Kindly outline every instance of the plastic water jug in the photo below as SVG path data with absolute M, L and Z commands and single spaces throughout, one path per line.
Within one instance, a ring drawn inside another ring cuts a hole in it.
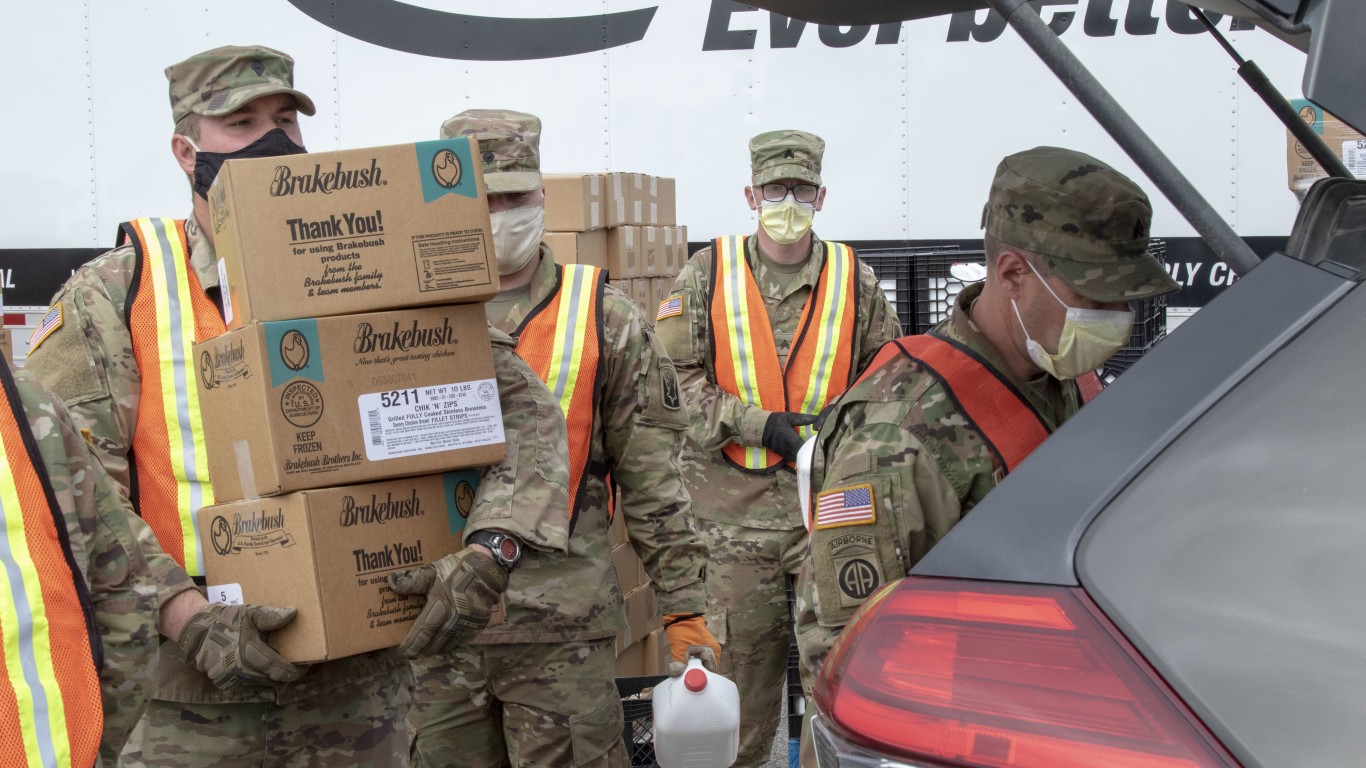
M 724 768 L 733 764 L 738 756 L 739 728 L 739 701 L 738 690 L 732 681 L 704 669 L 699 659 L 691 659 L 683 675 L 667 679 L 656 686 L 652 698 L 655 758 L 660 768 Z

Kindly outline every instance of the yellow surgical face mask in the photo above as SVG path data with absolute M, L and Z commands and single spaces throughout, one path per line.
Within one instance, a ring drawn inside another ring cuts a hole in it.
M 1026 338 L 1026 347 L 1030 358 L 1039 368 L 1058 379 L 1075 379 L 1098 368 L 1119 350 L 1130 338 L 1134 315 L 1133 310 L 1104 310 L 1072 307 L 1062 300 L 1030 263 L 1031 270 L 1056 301 L 1066 308 L 1065 321 L 1060 334 L 1057 354 L 1050 353 L 1030 335 L 1013 297 L 1011 303 Z
M 795 243 L 808 233 L 811 228 L 815 210 L 811 204 L 799 203 L 790 195 L 782 201 L 777 203 L 764 202 L 760 208 L 760 222 L 764 229 L 773 240 L 781 244 Z

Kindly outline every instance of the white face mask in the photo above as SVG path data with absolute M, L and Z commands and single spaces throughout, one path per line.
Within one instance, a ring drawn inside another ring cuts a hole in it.
M 490 217 L 496 258 L 500 275 L 510 275 L 525 267 L 537 252 L 544 233 L 544 205 L 534 204 L 493 212 Z
M 1018 320 L 1026 336 L 1027 350 L 1031 360 L 1043 370 L 1058 379 L 1073 379 L 1096 370 L 1128 341 L 1131 335 L 1134 314 L 1132 310 L 1110 310 L 1075 308 L 1062 301 L 1030 263 L 1030 269 L 1058 303 L 1063 305 L 1067 311 L 1056 354 L 1049 353 L 1031 337 L 1013 298 L 1011 302 Z
M 797 242 L 811 229 L 814 212 L 814 204 L 797 202 L 791 193 L 781 202 L 762 202 L 760 209 L 760 221 L 764 229 L 775 242 L 786 244 Z

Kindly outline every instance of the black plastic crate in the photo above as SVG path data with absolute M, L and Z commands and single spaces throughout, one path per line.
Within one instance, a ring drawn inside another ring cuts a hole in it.
M 924 334 L 947 317 L 959 293 L 968 285 L 981 279 L 977 274 L 965 275 L 962 267 L 968 265 L 986 265 L 986 259 L 984 250 L 961 250 L 954 248 L 918 254 L 913 259 L 912 278 L 914 285 L 915 309 L 913 326 L 909 331 L 916 334 Z
M 981 264 L 983 260 L 980 251 L 961 251 L 956 245 L 941 245 L 885 249 L 865 249 L 858 251 L 859 258 L 872 268 L 884 293 L 895 309 L 904 334 L 910 334 L 924 332 L 917 329 L 917 318 L 921 310 L 924 293 L 918 289 L 916 269 L 922 261 L 952 254 L 968 254 L 967 259 Z
M 649 696 L 650 690 L 664 680 L 666 675 L 651 676 L 617 677 L 616 682 L 622 702 L 624 716 L 623 737 L 632 768 L 656 768 L 657 764 L 654 751 L 652 709 L 652 700 Z
M 861 250 L 858 257 L 873 270 L 883 293 L 895 309 L 904 333 L 910 333 L 914 315 L 914 293 L 911 275 L 913 252 L 908 250 Z

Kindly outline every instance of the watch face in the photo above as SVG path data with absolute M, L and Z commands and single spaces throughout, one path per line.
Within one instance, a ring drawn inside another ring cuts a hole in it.
M 520 557 L 520 548 L 517 542 L 513 539 L 505 536 L 499 544 L 499 554 L 505 561 L 514 562 Z

